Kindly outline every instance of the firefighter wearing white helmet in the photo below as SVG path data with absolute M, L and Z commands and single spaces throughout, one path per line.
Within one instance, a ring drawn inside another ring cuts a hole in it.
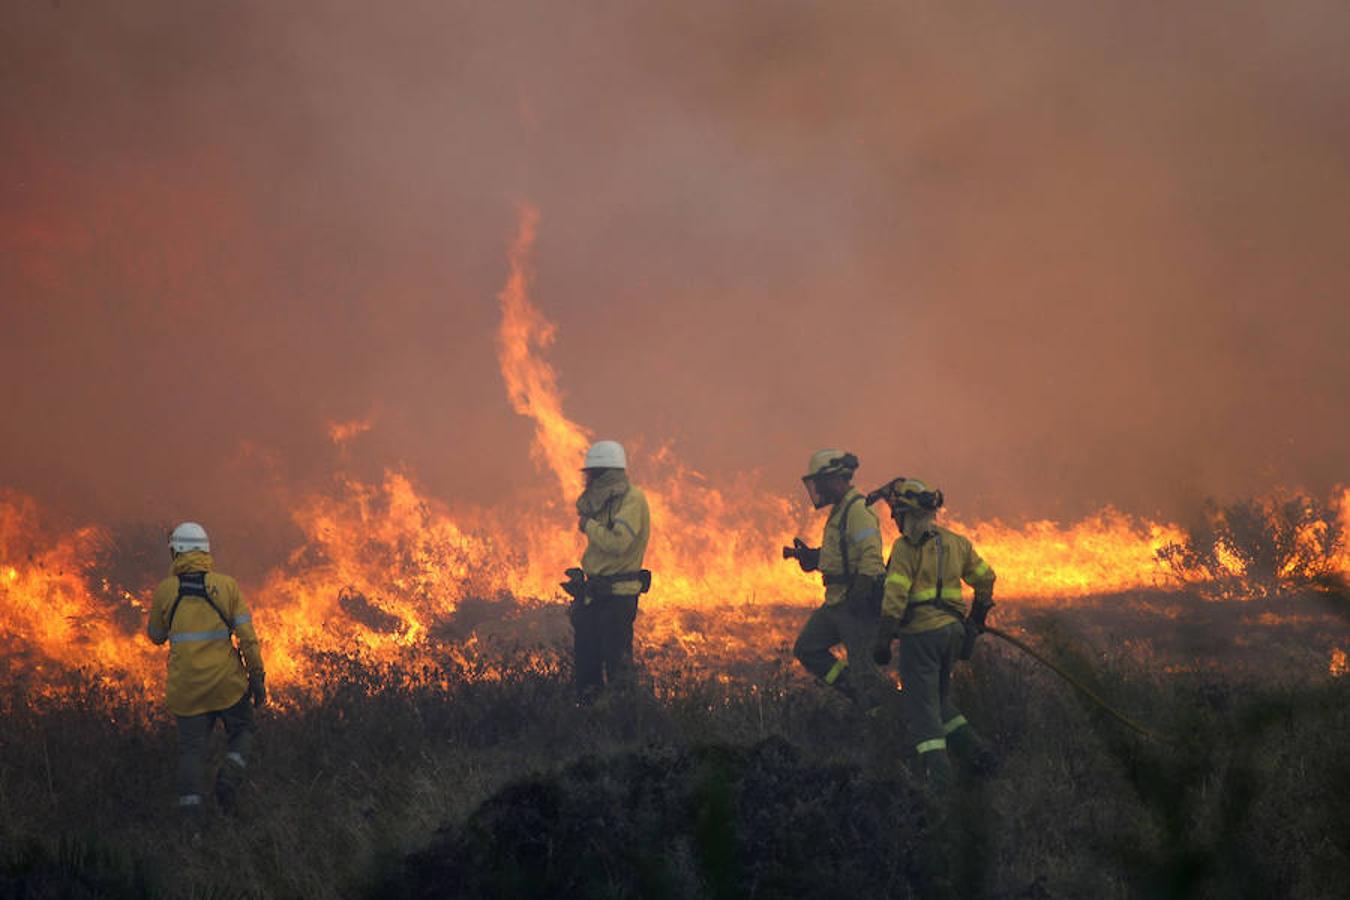
M 902 711 L 917 752 L 920 774 L 936 789 L 946 788 L 952 778 L 949 747 L 977 771 L 989 771 L 997 759 L 955 705 L 949 689 L 952 670 L 957 659 L 968 659 L 992 603 L 995 574 L 965 537 L 935 524 L 936 511 L 943 505 L 943 494 L 917 479 L 896 478 L 868 496 L 886 500 L 901 534 L 893 545 L 886 575 L 882 614 L 873 651 L 874 662 L 885 667 L 891 660 L 891 642 L 898 636 L 901 643 L 899 670 L 902 685 Z M 974 589 L 973 606 L 968 617 L 961 587 L 962 580 Z
M 234 578 L 216 571 L 206 530 L 196 522 L 185 522 L 175 527 L 169 538 L 171 573 L 155 589 L 146 632 L 154 644 L 170 643 L 165 705 L 177 717 L 179 752 L 177 778 L 180 810 L 191 820 L 201 815 L 207 743 L 217 719 L 222 722 L 227 734 L 227 753 L 215 779 L 214 794 L 223 812 L 234 812 L 254 729 L 252 706 L 266 703 L 265 677 L 262 657 L 248 607 Z
M 642 567 L 650 535 L 650 514 L 645 494 L 628 480 L 626 453 L 617 441 L 601 440 L 589 447 L 583 463 L 586 487 L 576 503 L 579 529 L 588 541 L 579 567 L 567 570 L 569 580 L 561 585 L 573 599 L 570 615 L 574 630 L 574 662 L 578 701 L 585 705 L 595 700 L 606 687 L 626 687 L 633 678 L 632 641 L 639 596 L 650 588 L 651 573 Z
M 609 440 L 603 440 L 595 443 L 587 451 L 583 465 L 583 472 L 591 470 L 612 469 L 627 470 L 626 454 L 622 445 L 615 441 Z
M 795 641 L 794 656 L 807 671 L 865 708 L 876 704 L 881 681 L 867 651 L 879 610 L 880 579 L 883 572 L 879 523 L 850 482 L 860 463 L 855 455 L 836 449 L 823 449 L 811 455 L 803 482 L 815 509 L 831 508 L 817 549 L 797 538 L 792 548 L 784 548 L 784 558 L 796 558 L 804 572 L 821 571 L 824 588 L 824 602 L 809 618 Z M 836 657 L 831 648 L 843 642 L 848 656 Z

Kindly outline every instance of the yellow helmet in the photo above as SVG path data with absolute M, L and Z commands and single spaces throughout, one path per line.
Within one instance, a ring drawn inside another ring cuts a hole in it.
M 869 494 L 866 500 L 869 504 L 881 499 L 886 501 L 894 513 L 908 511 L 931 512 L 943 506 L 944 498 L 940 490 L 931 489 L 921 480 L 902 477 L 894 479 Z
M 834 449 L 822 449 L 811 455 L 808 465 L 808 472 L 802 477 L 803 481 L 809 481 L 818 477 L 838 474 L 850 477 L 859 466 L 859 460 L 854 454 Z

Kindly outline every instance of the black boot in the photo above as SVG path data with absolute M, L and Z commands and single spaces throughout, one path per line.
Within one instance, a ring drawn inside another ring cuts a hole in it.
M 178 823 L 181 834 L 181 839 L 190 846 L 197 847 L 202 845 L 203 817 L 203 809 L 200 795 L 187 795 L 179 798 L 178 813 Z
M 986 776 L 995 774 L 1000 762 L 998 756 L 983 738 L 968 724 L 964 724 L 947 736 L 948 746 L 962 763 L 977 775 Z
M 217 774 L 214 789 L 215 796 L 219 810 L 223 814 L 232 816 L 237 814 L 239 789 L 243 779 L 243 766 L 227 758 L 222 764 Z
M 954 780 L 954 774 L 950 759 L 945 750 L 930 750 L 919 755 L 919 766 L 922 778 L 925 784 L 936 793 L 945 793 L 950 789 Z
M 858 691 L 853 683 L 848 669 L 844 669 L 838 676 L 831 686 L 857 706 L 860 699 Z

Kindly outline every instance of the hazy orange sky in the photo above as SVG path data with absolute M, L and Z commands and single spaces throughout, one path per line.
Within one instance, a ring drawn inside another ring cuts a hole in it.
M 597 432 L 647 449 L 668 441 L 685 461 L 713 476 L 759 469 L 766 490 L 795 494 L 806 457 L 821 444 L 857 451 L 867 486 L 902 473 L 939 483 L 964 518 L 1075 517 L 1109 503 L 1143 514 L 1186 518 L 1203 498 L 1258 494 L 1283 483 L 1320 491 L 1350 479 L 1350 10 L 1340 3 L 648 3 L 143 3 L 9 3 L 0 32 L 0 483 L 83 522 L 207 520 L 236 533 L 265 534 L 285 515 L 283 491 L 321 486 L 341 467 L 366 475 L 399 465 L 446 502 L 493 506 L 540 476 L 528 457 L 532 424 L 510 411 L 492 344 L 519 203 L 540 209 L 533 300 L 559 327 L 551 350 L 571 415 Z M 329 421 L 372 421 L 342 452 L 328 440 Z

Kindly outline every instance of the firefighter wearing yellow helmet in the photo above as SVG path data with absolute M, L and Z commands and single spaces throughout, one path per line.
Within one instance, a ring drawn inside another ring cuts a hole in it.
M 877 621 L 879 580 L 884 568 L 879 523 L 851 482 L 860 461 L 851 453 L 827 448 L 811 455 L 803 480 L 814 509 L 831 508 L 817 549 L 796 538 L 793 548 L 784 548 L 784 558 L 796 558 L 804 572 L 821 571 L 824 588 L 824 602 L 805 623 L 794 645 L 794 656 L 807 671 L 862 706 L 874 706 L 880 677 L 866 651 Z M 848 656 L 837 658 L 831 648 L 843 642 Z
M 234 812 L 254 731 L 252 706 L 267 702 L 263 661 L 249 611 L 235 579 L 215 571 L 208 535 L 199 523 L 183 522 L 170 534 L 171 572 L 155 589 L 146 632 L 154 644 L 170 643 L 165 705 L 177 717 L 179 754 L 177 770 L 178 804 L 184 815 L 194 819 L 200 815 L 208 741 L 216 720 L 222 722 L 227 735 L 227 753 L 215 779 L 214 794 L 222 812 Z
M 570 580 L 561 586 L 573 599 L 570 615 L 574 630 L 574 661 L 578 702 L 584 706 L 594 701 L 606 686 L 621 687 L 631 685 L 633 629 L 640 595 L 650 589 L 651 573 L 642 567 L 650 535 L 650 514 L 645 494 L 628 480 L 626 454 L 620 443 L 608 439 L 591 445 L 584 459 L 585 489 L 576 502 L 579 529 L 588 541 L 579 568 L 566 570 Z
M 885 499 L 902 534 L 893 544 L 885 581 L 881 620 L 872 654 L 880 667 L 890 663 L 892 640 L 900 638 L 899 674 L 902 685 L 902 712 L 914 742 L 922 778 L 939 790 L 952 782 L 949 747 L 978 771 L 988 771 L 995 763 L 995 757 L 951 699 L 950 679 L 956 659 L 968 659 L 993 601 L 994 571 L 983 561 L 967 538 L 934 523 L 936 512 L 943 504 L 943 495 L 917 479 L 897 478 L 870 494 L 868 500 Z M 961 588 L 962 580 L 974 589 L 974 597 L 969 617 Z

